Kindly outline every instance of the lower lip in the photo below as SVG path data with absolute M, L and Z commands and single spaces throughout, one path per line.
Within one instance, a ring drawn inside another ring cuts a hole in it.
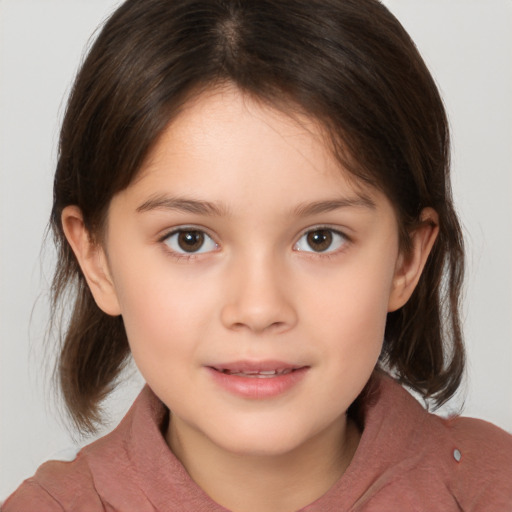
M 255 399 L 263 399 L 275 397 L 283 394 L 290 390 L 300 382 L 306 375 L 308 367 L 303 367 L 286 374 L 278 375 L 271 377 L 260 378 L 256 377 L 243 377 L 236 375 L 232 375 L 221 372 L 210 367 L 206 367 L 215 382 L 230 393 L 244 398 Z

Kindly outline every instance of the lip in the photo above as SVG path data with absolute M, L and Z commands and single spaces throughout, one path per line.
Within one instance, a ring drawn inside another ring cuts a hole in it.
M 287 392 L 297 385 L 305 376 L 310 366 L 292 364 L 276 360 L 266 360 L 264 361 L 238 361 L 216 364 L 205 367 L 216 384 L 230 393 L 243 398 L 258 400 L 276 397 Z

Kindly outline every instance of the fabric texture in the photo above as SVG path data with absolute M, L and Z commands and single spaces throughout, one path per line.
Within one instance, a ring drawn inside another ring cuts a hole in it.
M 380 377 L 375 391 L 363 406 L 364 429 L 356 454 L 345 473 L 325 494 L 299 512 L 394 512 L 453 511 L 476 512 L 512 512 L 512 436 L 485 421 L 458 417 L 446 420 L 430 414 L 404 389 L 390 378 Z M 146 385 L 120 425 L 113 432 L 82 449 L 73 462 L 50 461 L 42 465 L 34 476 L 24 482 L 2 507 L 2 512 L 156 512 L 223 512 L 227 510 L 214 502 L 195 484 L 165 443 L 160 427 L 167 421 L 167 409 Z

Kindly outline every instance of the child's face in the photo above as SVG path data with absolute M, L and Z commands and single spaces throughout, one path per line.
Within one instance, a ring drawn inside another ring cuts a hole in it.
M 133 356 L 147 382 L 172 412 L 172 434 L 184 440 L 198 435 L 213 448 L 247 454 L 279 454 L 344 429 L 346 410 L 367 383 L 381 351 L 387 312 L 400 306 L 407 299 L 400 285 L 402 268 L 396 218 L 392 206 L 380 191 L 355 186 L 325 146 L 319 128 L 307 118 L 301 124 L 230 89 L 197 99 L 168 127 L 134 183 L 113 198 L 109 211 L 105 246 L 112 289 L 95 293 L 99 304 L 111 314 L 122 314 Z

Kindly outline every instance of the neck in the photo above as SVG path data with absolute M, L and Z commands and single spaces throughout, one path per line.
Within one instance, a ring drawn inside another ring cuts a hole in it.
M 194 481 L 217 503 L 235 512 L 254 512 L 264 510 L 268 512 L 290 512 L 300 509 L 322 496 L 342 475 L 351 461 L 359 442 L 360 434 L 354 423 L 344 416 L 327 430 L 318 434 L 299 447 L 290 452 L 276 455 L 251 455 L 228 452 L 213 444 L 198 431 L 180 428 L 180 420 L 172 418 L 166 436 L 168 444 Z

